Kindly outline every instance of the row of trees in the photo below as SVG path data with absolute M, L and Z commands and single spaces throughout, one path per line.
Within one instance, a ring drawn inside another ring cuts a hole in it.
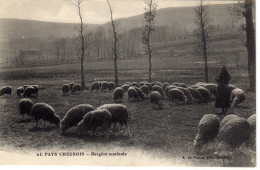
M 253 17 L 252 11 L 253 7 L 254 0 L 248 0 L 240 1 L 230 10 L 233 15 L 238 16 L 244 16 L 246 24 L 243 27 L 246 33 L 246 45 L 248 53 L 248 70 L 250 83 L 250 87 L 253 91 L 255 88 L 255 35 Z M 195 23 L 197 27 L 194 31 L 194 34 L 197 39 L 198 48 L 203 57 L 205 65 L 205 82 L 208 82 L 208 69 L 207 65 L 208 55 L 208 44 L 210 36 L 210 27 L 211 29 L 209 14 L 208 6 L 205 4 L 204 0 L 200 0 L 199 6 L 195 8 Z M 156 17 L 156 12 L 157 4 L 152 0 L 144 0 L 146 5 L 145 10 L 144 16 L 145 22 L 144 26 L 141 32 L 141 38 L 143 46 L 145 53 L 148 57 L 149 71 L 149 81 L 152 82 L 152 58 L 154 51 L 155 51 L 151 41 L 155 30 L 154 22 Z M 80 20 L 79 27 L 75 27 L 79 34 L 80 40 L 79 50 L 81 55 L 80 54 L 81 68 L 81 84 L 84 90 L 85 85 L 84 78 L 84 69 L 85 47 L 92 44 L 87 44 L 87 34 L 84 27 L 81 11 L 81 5 L 84 0 L 72 0 L 74 5 L 78 8 L 78 12 Z M 110 14 L 111 23 L 112 31 L 112 37 L 110 40 L 110 33 L 109 36 L 109 41 L 112 41 L 113 46 L 111 51 L 113 55 L 115 71 L 115 82 L 118 86 L 118 71 L 117 67 L 118 51 L 119 53 L 118 47 L 119 47 L 118 43 L 120 39 L 120 35 L 117 29 L 117 24 L 113 18 L 113 12 L 112 7 L 109 0 L 107 0 L 107 4 L 109 8 Z M 162 36 L 165 40 L 167 36 Z M 100 48 L 99 44 L 95 47 Z M 164 31 L 161 31 L 162 35 L 163 35 Z M 96 52 L 99 53 L 99 48 Z M 127 48 L 124 49 L 129 52 Z M 103 42 L 101 41 L 95 41 L 98 42 Z M 99 37 L 95 37 L 98 39 Z

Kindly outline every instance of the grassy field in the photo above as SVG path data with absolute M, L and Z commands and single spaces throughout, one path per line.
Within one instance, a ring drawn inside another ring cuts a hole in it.
M 18 106 L 19 100 L 14 93 L 11 98 L 0 97 L 1 104 L 0 127 L 1 148 L 8 150 L 35 151 L 59 149 L 64 150 L 104 151 L 115 148 L 125 151 L 135 150 L 132 152 L 143 151 L 161 159 L 169 159 L 172 164 L 178 162 L 187 166 L 222 166 L 222 160 L 204 160 L 200 159 L 182 160 L 182 156 L 196 156 L 193 150 L 193 142 L 196 136 L 198 123 L 204 114 L 221 112 L 214 108 L 214 102 L 206 104 L 179 105 L 175 104 L 169 105 L 167 101 L 164 110 L 156 110 L 152 109 L 149 99 L 141 102 L 127 103 L 127 96 L 124 96 L 124 103 L 128 108 L 130 115 L 129 125 L 131 133 L 130 138 L 124 134 L 121 136 L 112 136 L 108 139 L 101 137 L 88 137 L 90 136 L 78 137 L 75 133 L 75 128 L 69 129 L 66 135 L 62 136 L 60 130 L 42 122 L 39 123 L 40 129 L 34 129 L 35 123 L 31 121 L 21 121 L 22 118 L 19 112 Z M 6 74 L 13 75 L 24 75 L 23 79 L 14 78 L 2 80 L 0 85 L 10 85 L 15 89 L 19 86 L 25 84 L 38 84 L 40 87 L 39 97 L 31 100 L 34 102 L 45 102 L 53 106 L 59 116 L 63 118 L 66 112 L 72 107 L 79 104 L 86 103 L 90 104 L 96 107 L 106 103 L 115 103 L 112 99 L 112 93 L 108 93 L 84 91 L 79 95 L 71 95 L 67 97 L 62 96 L 61 91 L 61 85 L 70 81 L 77 81 L 76 73 L 70 70 L 74 69 L 77 73 L 76 65 L 70 67 L 64 66 L 55 66 L 31 68 L 18 68 L 11 71 L 2 70 L 2 76 Z M 157 80 L 166 81 L 173 83 L 175 81 L 184 82 L 190 85 L 203 80 L 203 72 L 199 68 L 179 69 L 173 70 L 156 70 L 153 77 Z M 243 117 L 247 118 L 256 112 L 256 102 L 255 93 L 246 91 L 246 101 L 239 107 L 234 109 L 230 109 L 229 113 L 235 113 Z M 232 83 L 245 90 L 248 88 L 248 82 L 246 78 L 246 71 L 244 67 L 230 67 Z M 119 72 L 121 83 L 125 81 L 142 81 L 147 74 L 146 70 L 124 70 Z M 93 71 L 87 71 L 86 77 L 88 87 L 92 81 L 96 80 L 113 80 L 113 70 Z M 218 71 L 216 67 L 210 66 L 210 80 L 213 80 Z M 213 155 L 212 151 L 204 156 Z M 33 74 L 32 79 L 27 76 Z M 225 116 L 220 115 L 220 120 Z

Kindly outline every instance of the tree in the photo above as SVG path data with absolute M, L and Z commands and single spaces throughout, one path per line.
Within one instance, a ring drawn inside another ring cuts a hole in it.
M 83 20 L 81 10 L 81 5 L 84 0 L 71 0 L 73 4 L 77 7 L 78 11 L 78 13 L 80 20 L 79 28 L 77 27 L 74 28 L 78 31 L 80 39 L 80 48 L 81 50 L 80 55 L 81 71 L 81 89 L 83 90 L 85 89 L 84 72 L 84 65 L 85 49 L 85 44 L 86 40 L 84 34 L 85 34 Z
M 200 2 L 199 6 L 195 8 L 195 23 L 197 27 L 194 31 L 194 34 L 197 39 L 198 44 L 198 48 L 200 52 L 200 54 L 203 54 L 204 62 L 204 66 L 205 82 L 208 82 L 208 68 L 207 64 L 208 56 L 208 49 L 209 31 L 210 23 L 208 11 L 208 5 L 204 5 L 204 0 L 200 0 Z
M 248 57 L 248 71 L 250 87 L 250 90 L 255 91 L 256 85 L 256 52 L 255 28 L 254 23 L 253 8 L 253 4 L 255 4 L 255 0 L 238 0 L 238 3 L 234 4 L 230 9 L 231 13 L 231 15 L 236 17 L 240 19 L 243 18 L 244 18 L 244 23 L 241 27 L 244 32 L 245 30 L 246 36 L 246 40 L 245 45 L 247 49 Z
M 107 0 L 107 4 L 108 4 L 111 16 L 111 21 L 113 32 L 113 36 L 114 40 L 113 47 L 114 60 L 115 76 L 115 85 L 117 86 L 119 85 L 118 78 L 118 74 L 117 61 L 118 53 L 117 49 L 117 45 L 119 38 L 117 34 L 115 23 L 113 19 L 113 14 L 111 6 L 109 2 L 109 0 Z
M 156 16 L 156 12 L 157 4 L 152 0 L 145 0 L 145 5 L 146 3 L 147 7 L 145 7 L 145 11 L 144 15 L 145 23 L 146 21 L 144 28 L 142 32 L 142 42 L 144 46 L 146 56 L 148 53 L 149 67 L 149 82 L 153 81 L 152 80 L 151 75 L 152 67 L 152 63 L 151 58 L 152 60 L 152 54 L 154 50 L 154 49 L 151 45 L 151 38 L 152 32 L 154 32 L 155 31 L 154 26 L 154 20 Z

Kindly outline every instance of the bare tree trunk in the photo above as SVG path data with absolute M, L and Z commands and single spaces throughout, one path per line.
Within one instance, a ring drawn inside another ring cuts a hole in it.
M 150 47 L 150 43 L 148 43 L 148 51 L 149 55 L 148 53 L 149 57 L 149 82 L 153 81 L 152 80 L 152 75 L 151 77 L 152 73 L 152 63 L 151 59 L 152 61 L 152 56 Z
M 252 0 L 245 0 L 245 14 L 244 12 L 246 23 L 246 37 L 247 41 L 246 45 L 248 53 L 248 71 L 249 75 L 250 89 L 254 91 L 255 91 L 256 83 L 256 73 L 255 75 L 256 69 L 256 60 L 255 37 L 255 33 L 253 20 L 253 16 L 252 12 L 253 4 Z

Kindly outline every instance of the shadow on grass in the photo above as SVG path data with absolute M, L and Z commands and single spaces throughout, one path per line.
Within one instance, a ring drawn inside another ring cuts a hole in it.
M 38 127 L 34 127 L 28 130 L 28 131 L 33 132 L 47 132 L 52 130 L 56 128 L 56 127 L 49 126 L 47 127 L 42 128 Z
M 236 108 L 246 109 L 250 109 L 250 107 L 248 106 L 237 106 Z
M 25 119 L 17 121 L 14 123 L 27 123 L 32 121 L 32 119 Z

